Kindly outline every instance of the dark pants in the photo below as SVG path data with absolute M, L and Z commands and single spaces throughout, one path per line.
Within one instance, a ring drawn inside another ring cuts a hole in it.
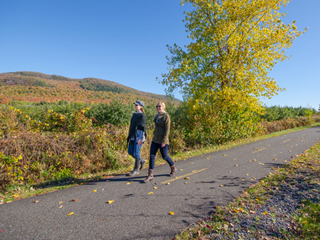
M 161 144 L 156 143 L 152 141 L 150 150 L 150 154 L 149 169 L 154 169 L 155 161 L 156 154 L 159 148 L 160 148 L 160 152 L 163 159 L 167 161 L 170 166 L 173 166 L 174 164 L 172 160 L 167 154 L 169 145 L 167 144 L 162 148 L 161 149 Z

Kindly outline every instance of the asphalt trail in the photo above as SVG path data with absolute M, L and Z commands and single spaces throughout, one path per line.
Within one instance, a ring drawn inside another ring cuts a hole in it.
M 255 142 L 237 147 L 183 160 L 175 163 L 178 169 L 176 177 L 169 177 L 170 168 L 167 164 L 155 168 L 155 181 L 145 184 L 140 182 L 147 176 L 147 169 L 141 170 L 139 175 L 132 177 L 123 175 L 42 195 L 36 196 L 6 204 L 0 205 L 0 239 L 129 239 L 171 239 L 182 229 L 212 213 L 216 206 L 226 205 L 251 185 L 263 178 L 276 167 L 281 166 L 313 146 L 320 138 L 320 126 L 296 132 Z M 115 201 L 109 205 L 110 199 Z M 168 213 L 174 211 L 174 216 Z M 75 214 L 68 216 L 71 211 Z M 75 202 L 70 200 L 79 199 Z

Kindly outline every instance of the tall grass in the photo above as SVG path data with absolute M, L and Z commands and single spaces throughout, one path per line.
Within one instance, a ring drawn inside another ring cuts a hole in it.
M 127 153 L 127 145 L 126 140 L 130 119 L 134 110 L 133 104 L 124 104 L 116 101 L 109 104 L 92 104 L 61 101 L 54 103 L 43 102 L 37 103 L 21 102 L 16 101 L 0 105 L 0 188 L 4 189 L 11 184 L 34 184 L 71 177 L 77 178 L 84 173 L 92 173 L 115 169 L 132 165 L 133 160 Z M 216 143 L 211 141 L 212 137 L 209 132 L 205 132 L 195 126 L 191 128 L 187 126 L 189 117 L 186 113 L 184 106 L 176 106 L 169 102 L 166 109 L 172 120 L 170 135 L 170 154 L 174 154 Z M 262 130 L 251 134 L 258 134 L 269 133 L 295 127 L 310 125 L 315 119 L 307 116 L 293 119 L 284 119 L 273 122 L 263 122 L 256 128 Z M 143 146 L 141 154 L 144 158 L 148 158 L 152 138 L 153 120 L 156 111 L 154 106 L 147 106 L 145 109 L 148 121 L 147 140 Z M 228 140 L 223 134 L 227 134 L 229 130 L 225 129 L 221 136 L 213 136 L 221 139 L 220 143 Z M 320 118 L 315 118 L 317 122 Z

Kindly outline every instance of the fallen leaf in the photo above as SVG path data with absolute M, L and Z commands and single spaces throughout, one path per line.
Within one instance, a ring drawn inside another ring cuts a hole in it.
M 98 190 L 93 190 L 93 192 L 96 192 Z
M 73 199 L 70 201 L 74 202 L 78 201 L 78 199 Z
M 170 185 L 170 182 L 169 182 L 167 183 L 166 184 L 166 185 Z
M 34 202 L 34 203 L 38 203 L 40 201 L 37 200 L 35 201 Z
M 157 189 L 157 187 L 152 187 L 155 189 Z
M 193 164 L 193 162 L 190 162 L 190 164 Z
M 243 181 L 245 181 L 245 179 L 240 179 Z
M 277 161 L 277 159 L 272 159 L 275 161 Z
M 265 215 L 267 215 L 269 213 L 265 211 L 265 212 L 262 213 Z
M 127 181 L 126 185 L 130 185 L 132 183 L 128 182 Z
M 0 232 L 3 232 L 7 229 L 2 229 L 4 230 L 0 230 Z
M 233 210 L 237 213 L 239 213 L 239 210 L 235 209 Z
M 183 169 L 178 170 L 181 171 L 183 171 Z
M 255 162 L 258 160 L 254 159 L 252 160 Z
M 185 177 L 186 180 L 190 180 L 190 177 Z
M 248 176 L 250 174 L 245 174 Z
M 58 207 L 60 208 L 59 209 L 63 207 L 62 205 Z
M 227 156 L 225 153 L 223 156 Z
M 235 164 L 236 167 L 239 165 Z
M 115 201 L 113 200 L 109 200 L 108 203 L 109 204 L 113 203 Z
M 223 187 L 223 185 L 220 185 L 220 187 Z
M 152 192 L 147 193 L 150 195 L 151 195 L 154 193 Z
M 174 215 L 174 212 L 170 211 L 169 213 L 170 215 Z
M 62 204 L 64 202 L 60 201 L 59 204 Z
M 207 228 L 211 228 L 212 227 L 207 224 L 206 226 Z
M 70 216 L 74 214 L 74 212 L 71 212 L 67 215 Z

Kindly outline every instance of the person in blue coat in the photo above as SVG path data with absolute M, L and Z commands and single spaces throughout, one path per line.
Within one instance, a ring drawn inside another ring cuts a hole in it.
M 135 160 L 134 168 L 129 174 L 129 176 L 132 176 L 138 174 L 139 170 L 139 164 L 140 166 L 140 170 L 142 169 L 144 164 L 146 160 L 142 159 L 140 155 L 141 148 L 146 138 L 146 117 L 143 107 L 144 109 L 144 102 L 140 100 L 138 100 L 134 103 L 135 105 L 135 111 L 131 119 L 128 137 L 127 138 L 127 142 L 129 143 L 128 148 L 128 152 Z

